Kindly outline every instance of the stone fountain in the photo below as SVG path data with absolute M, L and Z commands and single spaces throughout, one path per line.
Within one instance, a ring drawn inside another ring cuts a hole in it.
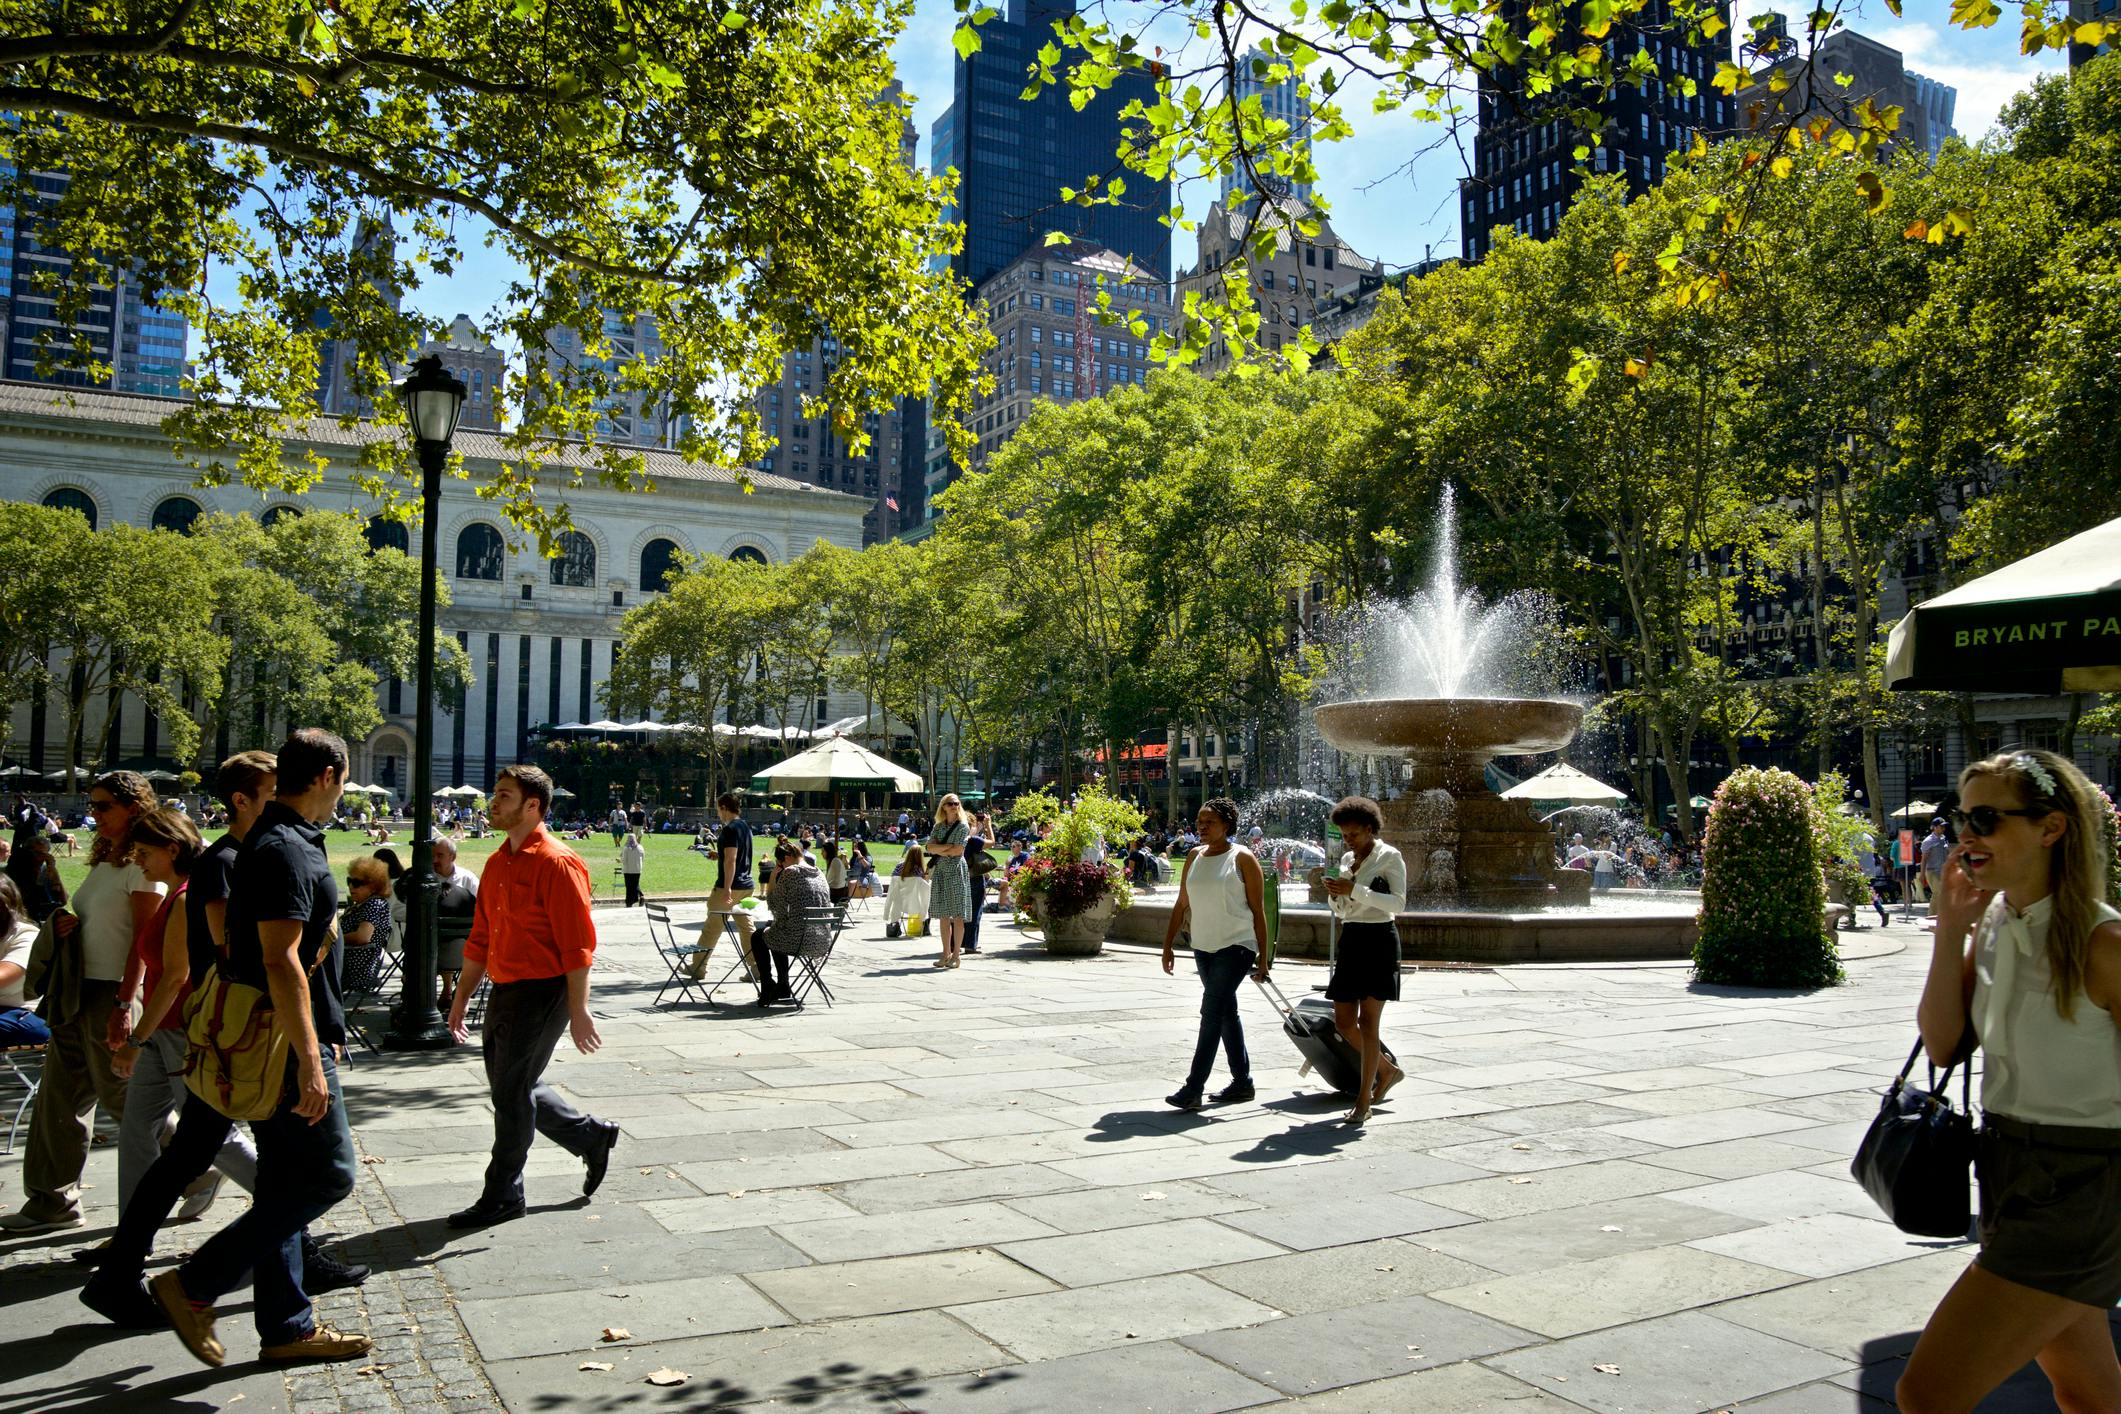
M 1410 901 L 1482 908 L 1542 907 L 1554 902 L 1583 903 L 1592 883 L 1588 872 L 1553 867 L 1553 832 L 1524 805 L 1503 799 L 1487 786 L 1484 769 L 1495 756 L 1539 754 L 1561 750 L 1576 736 L 1583 709 L 1573 702 L 1538 698 L 1461 697 L 1453 698 L 1377 698 L 1330 703 L 1317 708 L 1313 718 L 1327 742 L 1352 755 L 1404 757 L 1411 775 L 1404 793 L 1383 803 L 1385 839 L 1401 850 L 1407 862 Z

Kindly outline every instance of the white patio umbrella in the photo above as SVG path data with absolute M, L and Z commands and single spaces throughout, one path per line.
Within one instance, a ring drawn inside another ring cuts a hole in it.
M 844 790 L 877 790 L 915 793 L 925 788 L 921 777 L 846 738 L 836 737 L 827 739 L 751 778 L 750 787 L 757 791 L 829 791 L 836 836 L 840 794 Z
M 1936 817 L 1941 808 L 1939 804 L 1917 800 L 1908 804 L 1897 811 L 1891 813 L 1891 818 L 1912 819 L 1924 819 Z
M 1615 804 L 1627 800 L 1625 793 L 1608 786 L 1565 762 L 1561 762 L 1500 793 L 1506 799 L 1589 805 Z

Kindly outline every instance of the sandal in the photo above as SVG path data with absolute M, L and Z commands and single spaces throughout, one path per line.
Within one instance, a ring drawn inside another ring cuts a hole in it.
M 1369 1105 L 1363 1104 L 1352 1109 L 1342 1122 L 1348 1127 L 1358 1128 L 1364 1126 L 1369 1115 L 1370 1109 Z

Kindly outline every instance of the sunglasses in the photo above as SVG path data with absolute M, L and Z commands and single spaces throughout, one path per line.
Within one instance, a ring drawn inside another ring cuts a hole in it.
M 1952 817 L 1957 828 L 1978 837 L 1992 836 L 2000 827 L 2004 818 L 2013 816 L 2031 819 L 2040 819 L 2051 813 L 2051 809 L 2040 807 L 2002 809 L 1982 804 L 1970 810 L 1954 810 Z

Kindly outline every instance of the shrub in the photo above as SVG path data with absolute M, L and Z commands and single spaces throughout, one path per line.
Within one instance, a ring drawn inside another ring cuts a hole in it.
M 1869 896 L 1868 880 L 1855 861 L 1873 843 L 1867 818 L 1846 813 L 1843 808 L 1848 792 L 1848 781 L 1836 770 L 1825 773 L 1812 789 L 1814 848 L 1822 874 L 1829 887 L 1838 890 L 1851 909 L 1858 909 Z
M 1703 982 L 1740 986 L 1809 987 L 1831 984 L 1842 977 L 1834 943 L 1825 926 L 1823 883 L 1814 840 L 1813 792 L 1801 779 L 1785 771 L 1746 768 L 1732 774 L 1716 792 L 1704 833 L 1704 870 L 1700 933 L 1694 956 L 1696 977 Z
M 1110 894 L 1116 894 L 1120 909 L 1131 905 L 1131 890 L 1116 860 L 1142 827 L 1143 817 L 1132 805 L 1105 792 L 1099 785 L 1086 786 L 1065 809 L 1046 796 L 1058 812 L 1038 811 L 1054 825 L 1051 834 L 1035 846 L 1031 863 L 1016 876 L 1016 892 L 1024 899 L 1040 898 L 1048 918 L 1063 919 L 1082 913 Z M 1081 857 L 1101 840 L 1107 852 L 1105 863 L 1085 863 Z
M 2117 810 L 2115 802 L 2102 787 L 2095 787 L 2104 815 L 2105 841 L 2109 863 L 2109 885 L 2108 902 L 2121 907 L 2121 810 Z

